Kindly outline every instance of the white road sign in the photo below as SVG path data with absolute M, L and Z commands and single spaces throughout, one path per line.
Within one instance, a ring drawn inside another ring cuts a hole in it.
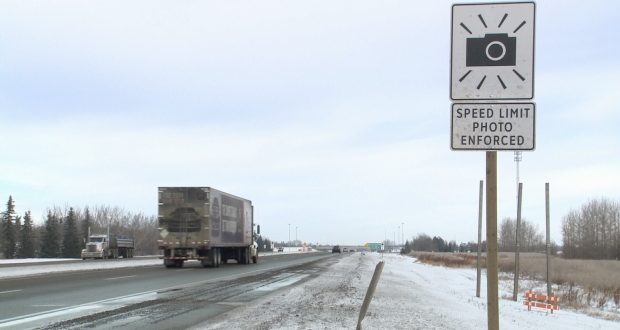
M 451 117 L 451 149 L 456 150 L 535 150 L 535 103 L 453 103 Z
M 534 98 L 534 52 L 535 6 L 534 2 L 509 3 L 453 4 L 452 11 L 451 86 L 450 97 L 455 100 L 525 100 Z

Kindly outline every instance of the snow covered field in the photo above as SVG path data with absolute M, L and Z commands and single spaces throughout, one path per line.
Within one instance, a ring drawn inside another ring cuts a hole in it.
M 485 290 L 487 284 L 483 275 L 481 298 L 475 297 L 476 269 L 467 268 L 457 269 L 433 266 L 420 263 L 413 258 L 392 254 L 346 254 L 336 263 L 318 277 L 295 287 L 279 291 L 195 327 L 199 329 L 354 329 L 362 302 L 376 264 L 381 260 L 385 260 L 385 266 L 373 300 L 362 324 L 364 329 L 486 329 L 487 316 Z M 527 311 L 520 296 L 518 303 L 500 298 L 500 329 L 620 329 L 620 322 L 609 321 L 562 309 L 551 315 L 542 310 Z M 40 273 L 161 264 L 161 259 L 137 259 L 115 262 L 55 264 L 20 265 L 0 268 L 0 278 L 30 275 Z M 513 295 L 508 280 L 500 282 L 500 297 Z
M 414 258 L 386 253 L 383 257 L 385 266 L 373 300 L 362 324 L 363 329 L 487 329 L 486 295 L 486 282 L 484 276 L 481 286 L 481 298 L 475 297 L 476 275 L 475 268 L 454 269 L 427 265 L 416 262 Z M 355 329 L 359 311 L 375 266 L 381 259 L 381 255 L 376 253 L 362 254 L 356 253 L 345 257 L 319 277 L 291 289 L 275 293 L 267 298 L 220 316 L 214 320 L 196 327 L 196 329 L 245 329 L 252 323 L 251 329 Z M 562 310 L 549 314 L 542 310 L 527 311 L 520 298 L 518 302 L 500 299 L 500 329 L 620 329 L 620 322 L 608 321 L 569 311 Z M 500 288 L 500 296 L 512 296 L 511 292 L 505 291 L 503 284 Z

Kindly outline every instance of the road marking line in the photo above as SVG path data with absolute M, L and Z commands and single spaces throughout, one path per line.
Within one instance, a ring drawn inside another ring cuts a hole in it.
M 131 275 L 127 276 L 122 276 L 118 277 L 106 278 L 103 280 L 114 280 L 118 279 L 127 278 L 135 277 L 137 275 Z
M 22 289 L 16 289 L 16 290 L 0 291 L 0 294 L 9 293 L 22 291 Z
M 224 301 L 220 302 L 215 303 L 221 305 L 237 307 L 246 305 L 248 303 L 238 302 L 229 302 Z

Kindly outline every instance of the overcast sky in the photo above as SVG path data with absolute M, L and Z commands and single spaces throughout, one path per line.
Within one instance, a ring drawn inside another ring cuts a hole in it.
M 451 1 L 79 1 L 16 1 L 0 2 L 0 202 L 14 196 L 19 214 L 30 208 L 39 223 L 48 206 L 112 205 L 147 214 L 157 214 L 157 186 L 209 186 L 252 200 L 262 234 L 278 241 L 295 237 L 295 227 L 300 240 L 325 243 L 360 244 L 394 238 L 403 222 L 406 239 L 422 233 L 460 241 L 477 240 L 478 187 L 485 174 L 485 152 L 450 150 L 450 107 L 449 89 Z M 561 243 L 561 219 L 570 211 L 595 198 L 620 199 L 620 142 L 618 94 L 620 87 L 620 1 L 546 1 L 536 2 L 536 63 L 535 67 L 536 151 L 524 152 L 519 175 L 524 185 L 523 216 L 544 231 L 545 210 L 544 184 L 550 182 L 552 239 Z M 498 218 L 516 217 L 516 169 L 512 152 L 498 152 Z

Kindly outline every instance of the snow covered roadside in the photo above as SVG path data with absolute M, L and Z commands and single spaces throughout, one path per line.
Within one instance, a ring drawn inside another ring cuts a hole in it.
M 162 265 L 163 261 L 155 256 L 148 258 L 144 258 L 138 257 L 130 259 L 102 260 L 98 262 L 83 261 L 80 259 L 43 258 L 25 259 L 0 259 L 0 265 L 4 265 L 0 269 L 0 279 L 29 276 L 41 274 L 57 273 L 61 272 L 95 270 L 122 268 Z M 311 252 L 281 252 L 279 253 L 260 253 L 258 258 L 284 254 L 299 253 L 313 253 Z M 63 261 L 73 261 L 70 263 L 57 263 Z M 35 264 L 22 265 L 26 263 L 37 263 Z M 55 263 L 53 264 L 45 264 L 47 263 Z
M 44 262 L 39 262 L 35 264 L 23 265 L 17 264 L 19 265 L 8 267 L 0 267 L 0 279 L 29 276 L 35 275 L 73 271 L 99 270 L 108 269 L 134 267 L 157 265 L 162 265 L 162 259 L 145 259 L 133 258 L 135 259 L 115 260 L 111 260 L 107 262 L 76 262 L 60 264 L 47 264 Z M 69 259 L 72 260 L 82 261 L 80 259 Z M 59 261 L 59 259 L 50 259 L 54 261 Z
M 486 283 L 483 275 L 481 298 L 475 297 L 476 274 L 473 268 L 454 269 L 434 266 L 419 263 L 413 258 L 387 254 L 383 258 L 385 266 L 373 300 L 362 324 L 363 329 L 486 329 L 487 318 L 485 290 Z M 374 253 L 364 255 L 356 253 L 345 257 L 318 277 L 289 290 L 277 292 L 270 296 L 222 315 L 207 323 L 197 326 L 196 329 L 352 329 L 356 326 L 359 310 L 376 264 L 381 260 L 381 255 Z M 607 321 L 564 310 L 549 314 L 542 310 L 527 311 L 520 298 L 518 302 L 500 299 L 500 329 L 620 329 L 620 322 Z M 500 297 L 512 293 L 500 291 Z

